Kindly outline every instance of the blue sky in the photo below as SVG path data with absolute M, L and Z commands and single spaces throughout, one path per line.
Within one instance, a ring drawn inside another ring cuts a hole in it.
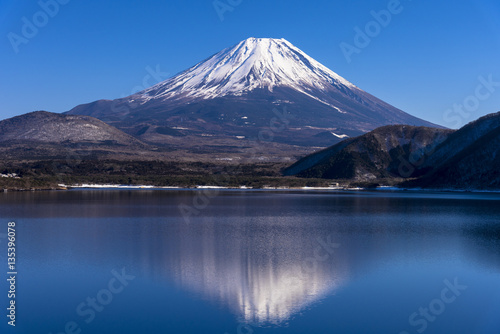
M 345 1 L 306 1 L 218 0 L 219 12 L 215 9 L 213 0 L 139 1 L 52 0 L 30 1 L 0 0 L 0 120 L 35 110 L 64 112 L 79 104 L 97 100 L 118 98 L 179 72 L 221 50 L 249 37 L 285 38 L 311 56 L 362 89 L 411 114 L 445 126 L 455 128 L 486 114 L 500 110 L 500 4 L 497 0 L 434 1 L 414 0 L 378 0 L 349 2 Z M 390 13 L 390 22 L 376 23 L 372 11 Z M 355 41 L 357 27 L 365 33 L 368 26 L 369 39 Z M 340 45 L 354 46 L 358 50 L 347 58 Z M 33 23 L 35 30 L 28 29 Z

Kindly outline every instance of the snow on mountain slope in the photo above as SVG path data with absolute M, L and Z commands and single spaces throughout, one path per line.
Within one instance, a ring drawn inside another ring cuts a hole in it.
M 275 86 L 284 86 L 292 88 L 328 105 L 329 103 L 314 96 L 312 90 L 328 91 L 334 87 L 359 90 L 354 85 L 321 64 L 284 39 L 256 38 L 250 38 L 239 43 L 234 47 L 223 50 L 204 61 L 172 78 L 143 91 L 142 94 L 146 101 L 153 98 L 170 99 L 177 97 L 211 99 L 231 95 L 238 96 L 245 92 L 251 91 L 257 88 L 265 88 L 272 92 Z

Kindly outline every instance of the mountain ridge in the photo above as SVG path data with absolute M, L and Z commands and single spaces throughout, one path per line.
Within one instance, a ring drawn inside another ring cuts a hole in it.
M 26 140 L 58 143 L 66 141 L 72 141 L 77 142 L 82 141 L 97 142 L 112 141 L 118 144 L 132 143 L 138 145 L 145 145 L 137 139 L 95 118 L 88 116 L 68 115 L 48 112 L 46 111 L 36 111 L 0 121 L 0 142 L 11 140 Z
M 341 179 L 354 179 L 360 181 L 366 181 L 384 178 L 398 177 L 403 178 L 404 170 L 400 171 L 402 163 L 406 165 L 410 161 L 418 161 L 425 151 L 431 151 L 448 137 L 454 131 L 442 129 L 401 125 L 388 125 L 376 129 L 359 137 L 347 139 L 333 146 L 303 158 L 284 170 L 284 175 L 296 175 L 302 177 Z
M 4 159 L 15 160 L 49 159 L 53 158 L 78 159 L 82 157 L 121 156 L 127 156 L 142 155 L 146 152 L 155 151 L 153 147 L 95 118 L 89 116 L 69 115 L 40 111 L 33 112 L 0 121 L 0 150 Z
M 431 128 L 391 125 L 378 128 L 364 135 L 349 139 L 313 154 L 304 157 L 283 170 L 284 175 L 293 175 L 310 178 L 341 179 L 366 182 L 386 182 L 390 179 L 395 180 L 403 187 L 439 188 L 454 189 L 473 189 L 496 190 L 500 189 L 500 155 L 498 151 L 500 144 L 500 112 L 484 116 L 457 130 L 447 130 Z

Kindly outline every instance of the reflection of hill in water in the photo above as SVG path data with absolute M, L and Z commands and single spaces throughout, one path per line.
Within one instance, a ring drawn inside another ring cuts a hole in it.
M 265 323 L 280 323 L 286 321 L 295 313 L 334 290 L 347 279 L 347 269 L 339 254 L 340 249 L 330 248 L 331 255 L 316 239 L 322 235 L 313 229 L 308 229 L 304 222 L 288 218 L 277 218 L 272 221 L 267 218 L 249 218 L 246 223 L 234 224 L 227 222 L 205 220 L 202 225 L 186 225 L 180 227 L 182 231 L 169 247 L 175 248 L 176 257 L 169 264 L 169 271 L 175 276 L 175 281 L 184 288 L 200 294 L 208 299 L 217 301 L 228 307 L 239 317 L 246 322 Z M 315 248 L 318 258 L 314 260 Z M 327 241 L 326 234 L 322 240 Z

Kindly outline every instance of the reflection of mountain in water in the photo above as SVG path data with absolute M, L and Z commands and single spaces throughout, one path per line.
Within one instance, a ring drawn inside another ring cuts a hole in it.
M 211 300 L 216 300 L 229 308 L 246 322 L 277 324 L 286 321 L 293 315 L 337 288 L 347 278 L 346 265 L 340 260 L 339 248 L 327 247 L 329 238 L 325 235 L 318 242 L 319 231 L 308 230 L 303 221 L 290 222 L 290 218 L 271 221 L 269 217 L 263 218 L 255 217 L 242 224 L 233 224 L 219 220 L 204 221 L 202 226 L 197 224 L 182 226 L 182 231 L 170 247 L 176 248 L 176 259 L 170 263 L 175 279 L 182 287 L 201 294 Z
M 210 205 L 188 225 L 180 215 L 178 204 L 192 204 L 197 192 L 117 191 L 69 192 L 0 194 L 0 214 L 5 217 L 17 217 L 29 235 L 24 242 L 24 265 L 32 267 L 42 264 L 45 269 L 64 263 L 92 268 L 102 267 L 107 274 L 111 269 L 123 267 L 149 284 L 153 280 L 168 291 L 171 280 L 184 290 L 227 308 L 245 323 L 282 324 L 295 315 L 335 291 L 339 286 L 356 285 L 359 278 L 368 276 L 381 268 L 394 268 L 380 288 L 408 284 L 392 276 L 397 269 L 412 270 L 413 263 L 422 264 L 421 269 L 432 263 L 449 264 L 448 257 L 456 258 L 458 253 L 465 262 L 497 272 L 500 265 L 497 195 L 480 194 L 378 193 L 343 194 L 245 193 L 227 191 L 212 199 Z M 328 236 L 341 245 L 327 254 L 317 240 L 326 241 Z M 167 304 L 175 302 L 170 294 L 157 296 Z M 325 260 L 316 262 L 306 261 L 316 254 Z M 405 276 L 417 279 L 422 273 L 412 272 Z M 353 306 L 340 303 L 337 310 Z M 300 271 L 301 266 L 312 267 L 310 271 Z M 450 275 L 455 275 L 455 268 L 452 262 Z

